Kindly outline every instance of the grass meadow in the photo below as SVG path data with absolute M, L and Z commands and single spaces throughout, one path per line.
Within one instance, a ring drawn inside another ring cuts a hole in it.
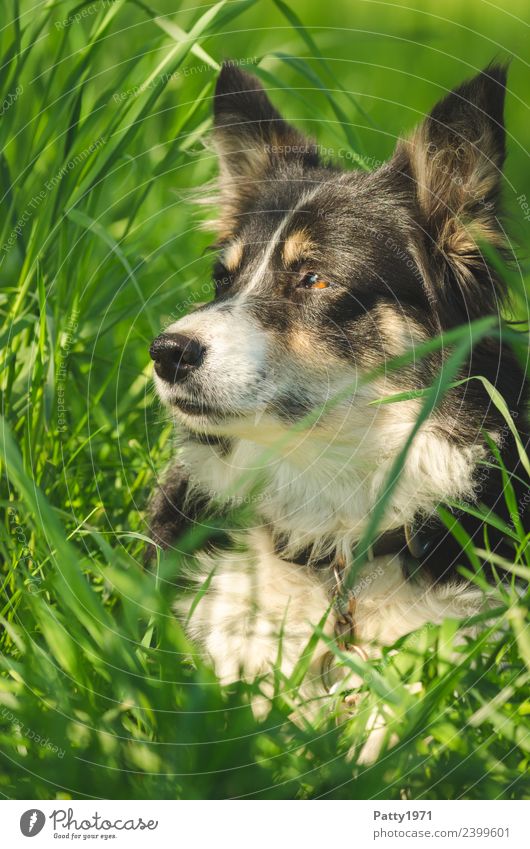
M 347 168 L 373 167 L 390 156 L 398 135 L 411 129 L 445 91 L 496 58 L 512 58 L 506 112 L 509 151 L 505 185 L 506 219 L 520 263 L 506 272 L 513 292 L 512 318 L 526 320 L 530 273 L 526 251 L 530 213 L 530 172 L 527 153 L 529 61 L 527 3 L 514 0 L 504 9 L 484 0 L 337 1 L 326 5 L 314 0 L 222 0 L 214 5 L 166 0 L 4 1 L 0 30 L 0 238 L 1 392 L 0 796 L 13 799 L 128 798 L 176 799 L 237 798 L 509 799 L 529 797 L 530 717 L 530 550 L 520 522 L 505 531 L 513 540 L 513 559 L 496 565 L 515 579 L 497 583 L 494 609 L 477 621 L 473 637 L 459 638 L 460 622 L 450 620 L 410 635 L 376 664 L 352 660 L 364 681 L 364 707 L 350 718 L 329 710 L 316 721 L 293 722 L 303 662 L 289 680 L 277 679 L 268 714 L 256 719 L 249 705 L 261 682 L 220 687 L 212 670 L 195 655 L 171 612 L 182 562 L 192 557 L 198 534 L 185 538 L 181 553 L 160 557 L 155 572 L 143 569 L 146 500 L 172 450 L 172 428 L 154 398 L 147 346 L 168 320 L 211 296 L 209 244 L 213 236 L 199 226 L 212 213 L 193 204 L 193 195 L 216 174 L 216 160 L 204 141 L 211 125 L 211 98 L 220 61 L 232 57 L 264 80 L 276 105 Z M 388 714 L 388 736 L 379 759 L 368 766 L 357 762 L 369 715 L 376 705 Z M 461 568 L 481 587 L 473 549 Z M 523 326 L 513 343 L 524 355 L 528 339 Z M 422 681 L 422 692 L 411 693 L 411 681 Z M 465 346 L 469 328 L 454 336 Z

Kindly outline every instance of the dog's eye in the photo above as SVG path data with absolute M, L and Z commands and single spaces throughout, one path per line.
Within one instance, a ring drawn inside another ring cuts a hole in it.
M 331 283 L 315 272 L 309 272 L 304 275 L 301 280 L 298 287 L 306 289 L 325 289 L 331 286 Z

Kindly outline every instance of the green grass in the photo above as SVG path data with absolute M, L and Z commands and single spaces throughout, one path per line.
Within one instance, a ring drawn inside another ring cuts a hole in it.
M 523 3 L 511 3 L 509 14 L 480 1 L 423 4 L 421 10 L 369 2 L 305 3 L 241 2 L 189 8 L 175 2 L 45 2 L 13 2 L 2 20 L 1 38 L 0 175 L 3 214 L 0 223 L 0 297 L 2 349 L 1 506 L 5 517 L 1 539 L 0 793 L 9 798 L 210 798 L 252 796 L 262 798 L 528 798 L 530 649 L 528 576 L 530 567 L 524 532 L 515 522 L 514 560 L 497 566 L 522 578 L 521 588 L 498 584 L 494 609 L 475 623 L 477 632 L 461 641 L 461 623 L 450 621 L 406 637 L 376 665 L 347 659 L 364 677 L 365 701 L 352 719 L 329 716 L 303 725 L 292 721 L 296 681 L 279 681 L 268 717 L 256 721 L 249 705 L 261 682 L 220 688 L 211 670 L 196 658 L 170 611 L 178 586 L 178 561 L 162 558 L 156 576 L 142 570 L 145 500 L 171 451 L 171 427 L 161 416 L 150 385 L 147 347 L 164 322 L 209 295 L 209 258 L 202 253 L 212 236 L 199 229 L 200 217 L 189 196 L 215 174 L 215 160 L 201 142 L 209 127 L 215 70 L 226 55 L 253 64 L 288 117 L 333 149 L 347 167 L 368 167 L 390 155 L 397 133 L 410 129 L 442 92 L 497 56 L 514 55 L 507 108 L 510 153 L 507 167 L 506 202 L 512 231 L 524 248 L 526 223 L 518 196 L 530 193 L 525 141 L 528 74 Z M 388 736 L 396 733 L 400 743 L 369 767 L 356 764 L 368 717 L 375 705 L 389 708 Z M 525 263 L 513 284 L 516 317 L 526 318 L 524 303 L 530 280 Z M 424 416 L 456 372 L 454 360 L 422 402 Z M 480 586 L 472 552 L 463 567 Z M 462 355 L 467 329 L 455 338 L 455 357 Z M 424 690 L 413 696 L 406 684 L 420 680 Z

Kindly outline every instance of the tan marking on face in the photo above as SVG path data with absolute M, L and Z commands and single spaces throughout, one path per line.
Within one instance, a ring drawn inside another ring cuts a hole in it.
M 386 356 L 401 356 L 426 340 L 427 336 L 421 325 L 412 318 L 404 313 L 398 313 L 392 308 L 382 305 L 374 311 L 373 319 L 381 332 L 381 342 Z
M 311 240 L 307 231 L 302 229 L 289 235 L 285 241 L 282 252 L 284 262 L 288 267 L 308 255 L 313 247 Z
M 315 334 L 299 329 L 297 329 L 289 334 L 289 347 L 296 357 L 300 357 L 303 361 L 305 365 L 310 364 L 313 369 L 318 370 L 323 367 L 327 367 L 331 364 L 337 362 L 333 352 L 327 344 L 320 339 Z
M 228 245 L 223 251 L 222 260 L 228 271 L 233 272 L 237 269 L 241 262 L 243 254 L 243 245 L 241 241 L 237 239 Z

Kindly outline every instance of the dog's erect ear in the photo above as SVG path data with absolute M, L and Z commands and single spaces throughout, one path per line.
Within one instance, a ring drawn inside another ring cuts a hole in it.
M 242 71 L 232 63 L 225 62 L 217 81 L 214 100 L 214 139 L 220 162 L 220 175 L 221 197 L 225 222 L 235 213 L 243 207 L 247 198 L 255 197 L 271 169 L 286 161 L 298 163 L 302 169 L 316 166 L 319 162 L 315 144 L 307 139 L 284 120 L 272 105 L 259 81 L 254 77 Z
M 486 242 L 501 247 L 503 242 L 497 218 L 499 192 L 505 155 L 505 135 L 503 117 L 506 76 L 506 67 L 491 66 L 453 91 L 436 105 L 430 114 L 409 139 L 399 142 L 394 161 L 412 182 L 422 225 L 426 233 L 428 253 L 447 264 L 444 277 L 449 270 L 459 283 L 471 282 L 480 266 L 485 267 L 479 244 Z

